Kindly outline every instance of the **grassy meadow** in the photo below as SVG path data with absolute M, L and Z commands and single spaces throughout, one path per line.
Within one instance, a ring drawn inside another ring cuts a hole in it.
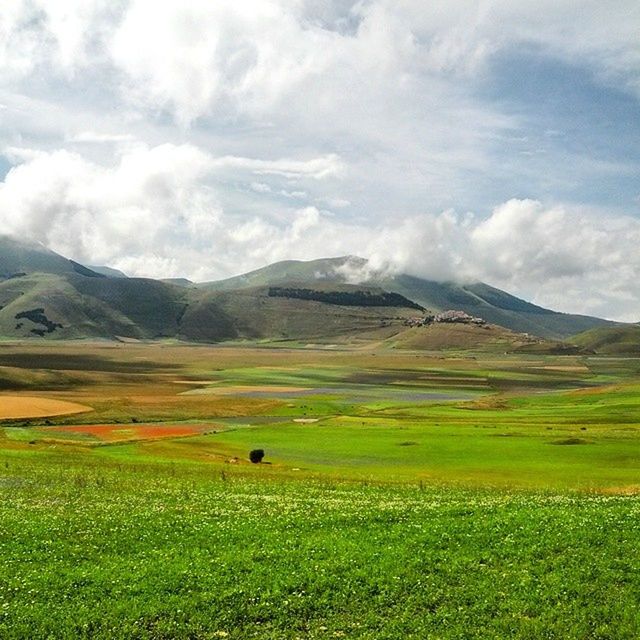
M 640 631 L 640 363 L 639 359 L 393 350 L 370 347 L 290 347 L 269 344 L 209 347 L 172 344 L 0 343 L 0 638 L 638 638 Z M 247 453 L 256 447 L 266 450 L 265 463 L 250 464 Z

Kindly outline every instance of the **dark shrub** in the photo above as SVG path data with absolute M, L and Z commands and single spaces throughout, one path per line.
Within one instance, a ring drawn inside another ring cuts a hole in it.
M 263 460 L 265 453 L 263 449 L 255 449 L 249 452 L 249 458 L 252 463 L 259 463 Z

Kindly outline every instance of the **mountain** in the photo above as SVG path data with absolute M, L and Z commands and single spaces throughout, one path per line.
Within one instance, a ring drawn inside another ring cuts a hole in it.
M 190 280 L 185 278 L 166 278 L 161 281 L 170 284 L 172 284 L 183 287 L 190 287 L 195 284 Z
M 224 340 L 262 339 L 321 340 L 329 337 L 344 340 L 367 333 L 376 339 L 384 339 L 402 326 L 402 321 L 416 313 L 416 304 L 398 295 L 375 289 L 343 285 L 339 287 L 342 304 L 330 304 L 325 300 L 336 293 L 318 290 L 276 291 L 269 287 L 246 288 L 236 291 L 219 291 L 185 285 L 184 281 L 168 282 L 142 278 L 107 277 L 79 265 L 41 247 L 3 238 L 0 247 L 4 273 L 0 280 L 0 335 L 13 338 L 39 337 L 55 339 L 97 338 L 170 339 L 213 342 Z
M 18 240 L 8 236 L 0 236 L 0 278 L 9 278 L 39 272 L 51 274 L 66 274 L 77 273 L 90 277 L 101 277 L 99 274 L 71 260 L 67 259 L 37 243 Z
M 445 349 L 494 351 L 502 353 L 509 352 L 564 355 L 582 353 L 587 351 L 575 345 L 538 338 L 525 334 L 513 332 L 500 326 L 489 324 L 483 325 L 447 323 L 434 323 L 424 327 L 412 327 L 399 332 L 386 340 L 385 345 L 390 348 L 399 349 L 424 350 L 437 351 Z
M 250 287 L 291 283 L 302 283 L 326 286 L 344 283 L 360 274 L 363 279 L 362 286 L 375 286 L 387 291 L 393 291 L 434 312 L 457 309 L 513 331 L 535 335 L 556 340 L 561 340 L 580 332 L 597 327 L 613 326 L 617 323 L 594 317 L 556 312 L 537 306 L 483 283 L 465 284 L 427 280 L 406 274 L 391 275 L 368 273 L 366 260 L 351 256 L 309 261 L 284 261 L 235 277 L 203 285 L 211 290 L 222 291 Z
M 219 281 L 205 283 L 201 285 L 212 290 L 223 291 L 266 286 L 272 286 L 293 283 L 347 283 L 348 279 L 341 274 L 341 269 L 357 263 L 358 267 L 364 267 L 367 263 L 363 259 L 352 256 L 337 258 L 320 259 L 309 261 L 290 260 L 278 262 L 244 274 Z
M 354 272 L 366 272 L 367 262 L 353 257 L 305 262 L 287 261 L 220 282 L 195 285 L 183 279 L 163 280 L 123 277 L 104 268 L 89 269 L 40 246 L 0 236 L 0 336 L 17 338 L 36 337 L 59 339 L 97 338 L 164 339 L 210 342 L 229 340 L 283 340 L 311 342 L 352 342 L 373 341 L 399 348 L 438 348 L 443 345 L 461 348 L 476 344 L 527 346 L 528 339 L 513 332 L 523 332 L 557 339 L 590 328 L 613 325 L 604 320 L 556 313 L 531 304 L 484 284 L 437 283 L 406 275 L 387 277 L 368 275 L 363 283 L 351 284 Z M 426 314 L 426 310 L 459 309 L 499 326 L 487 327 L 409 329 L 410 319 Z M 550 345 L 535 342 L 543 350 Z

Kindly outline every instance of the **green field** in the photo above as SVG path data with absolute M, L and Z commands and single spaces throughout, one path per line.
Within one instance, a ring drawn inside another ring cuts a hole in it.
M 6 343 L 0 347 L 0 414 L 3 397 L 60 400 L 92 408 L 88 413 L 6 421 L 0 426 L 0 638 L 638 638 L 640 632 L 640 361 L 636 359 L 331 348 L 213 347 L 152 344 L 147 345 Z M 266 450 L 265 464 L 253 465 L 246 458 L 253 447 Z

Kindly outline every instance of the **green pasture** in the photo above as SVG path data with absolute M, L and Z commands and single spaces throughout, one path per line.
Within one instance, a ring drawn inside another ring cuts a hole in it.
M 628 640 L 640 637 L 640 373 L 636 359 L 409 353 L 236 348 L 128 347 L 80 352 L 60 345 L 40 359 L 13 346 L 0 367 L 5 390 L 84 403 L 95 410 L 82 415 L 6 423 L 0 427 L 0 637 L 10 639 L 278 639 L 352 638 L 365 640 L 521 638 L 525 639 Z M 50 428 L 61 425 L 108 424 L 123 430 L 146 421 L 159 429 L 180 423 L 205 424 L 207 435 L 118 443 Z M 251 465 L 246 456 L 253 447 L 266 449 L 265 464 Z
M 117 463 L 77 453 L 4 451 L 0 459 L 0 550 L 3 560 L 0 572 L 0 636 L 4 638 L 165 638 L 360 638 L 365 639 L 428 638 L 494 638 L 633 639 L 640 633 L 638 598 L 640 587 L 640 500 L 634 497 L 468 490 L 440 487 L 402 486 L 248 477 L 231 468 L 222 476 L 203 464 L 168 466 L 149 463 Z
M 251 448 L 264 448 L 270 474 L 327 475 L 333 478 L 394 482 L 443 483 L 483 487 L 633 491 L 640 487 L 640 388 L 637 360 L 571 356 L 515 356 L 465 353 L 434 356 L 420 353 L 397 355 L 385 351 L 336 353 L 256 349 L 180 350 L 183 361 L 159 359 L 166 353 L 154 346 L 153 350 L 118 350 L 119 361 L 99 359 L 97 354 L 75 355 L 66 362 L 64 354 L 48 354 L 46 362 L 78 377 L 78 365 L 86 366 L 82 373 L 90 376 L 92 366 L 111 382 L 92 398 L 92 386 L 59 397 L 88 403 L 95 412 L 45 421 L 28 421 L 20 428 L 4 428 L 4 441 L 38 447 L 83 445 L 100 449 L 95 453 L 107 459 L 174 461 L 205 460 L 216 466 L 236 459 L 244 463 Z M 130 444 L 109 443 L 75 433 L 62 434 L 48 429 L 49 424 L 129 424 L 133 421 L 169 425 L 193 422 L 210 426 L 210 435 Z M 35 362 L 18 353 L 7 360 L 13 365 Z

